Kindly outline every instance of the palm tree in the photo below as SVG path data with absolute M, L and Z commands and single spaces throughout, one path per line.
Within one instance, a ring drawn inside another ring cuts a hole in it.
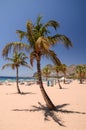
M 43 19 L 41 18 L 43 17 L 39 16 L 38 15 L 36 23 L 34 24 L 30 21 L 27 22 L 26 27 L 27 31 L 25 32 L 26 31 L 17 30 L 17 35 L 18 33 L 21 40 L 22 40 L 23 37 L 26 37 L 29 43 L 29 45 L 26 44 L 21 42 L 14 42 L 10 43 L 7 45 L 7 49 L 4 48 L 3 53 L 4 57 L 5 56 L 9 53 L 9 50 L 15 45 L 17 48 L 22 49 L 22 48 L 29 52 L 30 54 L 30 62 L 33 67 L 33 61 L 36 60 L 37 62 L 37 67 L 39 83 L 40 89 L 42 93 L 44 99 L 48 108 L 52 110 L 56 108 L 50 99 L 45 90 L 43 86 L 42 80 L 41 67 L 40 62 L 41 64 L 41 58 L 44 56 L 48 57 L 46 58 L 51 58 L 52 61 L 56 64 L 60 65 L 61 63 L 59 59 L 57 57 L 54 51 L 51 50 L 51 47 L 57 43 L 59 41 L 61 41 L 64 45 L 64 46 L 68 48 L 72 46 L 72 44 L 70 40 L 64 35 L 59 34 L 53 35 L 55 36 L 50 35 L 50 32 L 49 27 L 51 27 L 55 29 L 55 30 L 59 27 L 59 23 L 53 20 L 48 21 L 46 24 L 43 24 L 41 20 Z
M 60 71 L 62 71 L 64 75 L 64 82 L 65 84 L 66 72 L 67 68 L 66 64 L 61 64 L 61 68 Z
M 86 65 L 84 65 L 84 70 L 83 75 L 83 79 L 86 79 Z
M 47 80 L 50 75 L 51 71 L 49 67 L 47 66 L 45 66 L 42 71 L 42 73 L 46 78 L 46 82 Z
M 78 65 L 76 68 L 76 73 L 77 73 L 80 80 L 81 85 L 83 82 L 83 80 L 86 74 L 86 66 L 82 65 Z
M 30 68 L 30 67 L 26 61 L 25 61 L 27 57 L 25 54 L 26 53 L 19 52 L 21 53 L 14 53 L 13 58 L 6 58 L 6 59 L 12 62 L 10 63 L 6 63 L 8 64 L 3 65 L 2 69 L 6 68 L 7 67 L 11 67 L 12 69 L 16 69 L 16 79 L 17 89 L 19 94 L 22 94 L 19 87 L 18 82 L 18 69 L 20 66 L 21 65 L 25 66 Z
M 61 70 L 61 65 L 58 66 L 58 65 L 54 66 L 53 69 L 57 72 L 57 76 L 58 78 L 58 74 Z M 60 89 L 62 89 L 62 87 L 60 83 L 59 78 L 58 79 L 58 84 Z

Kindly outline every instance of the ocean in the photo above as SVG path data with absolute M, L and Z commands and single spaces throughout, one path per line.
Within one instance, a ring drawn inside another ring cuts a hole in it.
M 8 81 L 15 82 L 16 81 L 16 77 L 12 77 L 4 76 L 0 76 L 0 82 Z M 31 81 L 35 79 L 32 77 L 19 77 L 19 81 Z

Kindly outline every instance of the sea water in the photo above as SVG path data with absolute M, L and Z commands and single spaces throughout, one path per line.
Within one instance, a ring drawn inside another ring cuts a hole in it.
M 4 76 L 0 76 L 0 82 L 11 81 L 11 82 L 15 82 L 16 81 L 16 77 L 10 77 Z M 33 81 L 35 79 L 32 77 L 19 77 L 19 79 L 18 77 L 19 81 Z

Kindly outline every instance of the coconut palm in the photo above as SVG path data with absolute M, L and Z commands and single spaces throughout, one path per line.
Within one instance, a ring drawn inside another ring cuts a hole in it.
M 84 65 L 84 70 L 83 75 L 83 79 L 86 79 L 86 65 Z
M 62 71 L 64 75 L 64 82 L 65 84 L 66 72 L 67 68 L 66 64 L 61 64 L 61 68 L 60 71 Z
M 57 73 L 57 78 L 58 76 L 58 75 L 61 70 L 61 65 L 58 66 L 58 65 L 54 66 L 53 68 Z M 62 87 L 60 83 L 59 78 L 58 79 L 58 84 L 60 89 L 62 89 Z
M 51 72 L 50 68 L 47 66 L 46 66 L 42 69 L 42 73 L 46 78 L 46 82 L 49 76 L 50 76 Z
M 7 45 L 7 49 L 4 48 L 3 53 L 4 56 L 6 56 L 14 45 L 16 45 L 14 46 L 20 49 L 24 49 L 30 53 L 30 62 L 33 67 L 33 61 L 36 60 L 37 62 L 37 67 L 39 83 L 40 89 L 42 93 L 44 99 L 48 108 L 52 110 L 52 109 L 56 109 L 54 105 L 47 94 L 43 86 L 42 80 L 41 67 L 40 62 L 41 64 L 41 59 L 43 56 L 47 56 L 46 57 L 51 59 L 54 63 L 60 65 L 61 63 L 59 59 L 57 57 L 54 51 L 51 50 L 51 47 L 57 43 L 59 41 L 61 41 L 64 45 L 64 46 L 68 48 L 68 47 L 72 46 L 72 43 L 71 42 L 65 35 L 57 34 L 53 36 L 50 33 L 49 27 L 51 27 L 55 29 L 55 30 L 59 27 L 59 23 L 53 20 L 48 21 L 47 23 L 43 24 L 41 20 L 43 19 L 41 18 L 43 17 L 39 16 L 38 15 L 36 23 L 34 24 L 30 21 L 28 21 L 26 25 L 26 29 L 27 29 L 25 33 L 25 31 L 17 30 L 17 35 L 18 33 L 21 40 L 22 40 L 23 37 L 26 37 L 29 43 L 29 45 L 26 44 L 21 42 L 14 42 L 10 43 Z M 15 52 L 15 49 L 14 50 Z
M 10 61 L 12 62 L 10 63 L 6 63 L 8 64 L 3 65 L 2 69 L 6 68 L 7 67 L 11 67 L 12 69 L 16 69 L 16 79 L 17 89 L 19 94 L 22 94 L 19 87 L 18 82 L 18 70 L 20 66 L 21 65 L 25 66 L 30 68 L 30 67 L 26 61 L 27 57 L 25 54 L 26 53 L 19 52 L 21 53 L 14 53 L 13 57 L 11 58 L 5 58 Z
M 83 82 L 84 77 L 85 79 L 86 71 L 86 66 L 82 65 L 78 65 L 76 68 L 76 73 L 77 73 L 80 80 L 81 85 Z

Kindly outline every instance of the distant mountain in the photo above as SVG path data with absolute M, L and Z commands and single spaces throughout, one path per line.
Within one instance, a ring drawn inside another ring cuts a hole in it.
M 67 66 L 67 69 L 66 74 L 69 75 L 73 74 L 77 71 L 76 70 L 77 65 L 73 64 L 69 66 Z M 80 65 L 85 65 L 86 67 L 86 64 L 77 64 Z
M 74 74 L 75 74 L 77 65 L 73 64 L 69 66 L 67 66 L 66 76 L 67 75 L 68 76 Z M 51 75 L 56 76 L 58 74 L 53 70 L 52 70 L 53 66 L 54 65 L 49 64 L 47 65 L 45 66 L 48 66 L 50 69 L 51 70 L 53 71 L 52 72 Z M 62 76 L 65 75 L 61 72 L 60 71 L 58 75 L 60 76 Z M 35 76 L 37 73 L 36 72 L 32 75 Z M 86 65 L 86 64 L 78 64 L 81 65 Z
M 76 71 L 76 66 L 78 66 L 73 64 L 69 66 L 67 66 L 67 68 L 66 75 L 70 75 L 75 73 Z

